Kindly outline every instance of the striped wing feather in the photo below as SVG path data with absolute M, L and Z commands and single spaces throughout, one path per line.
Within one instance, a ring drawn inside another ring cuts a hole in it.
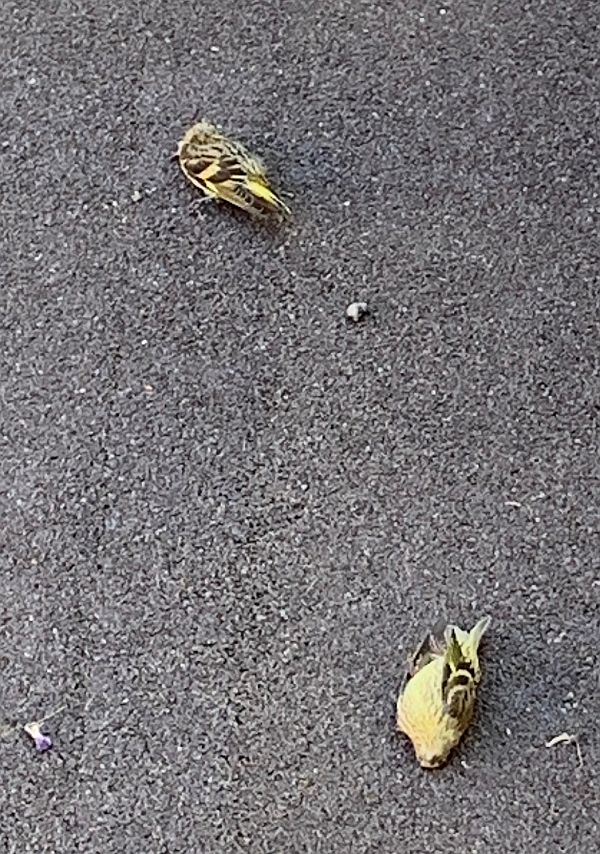
M 442 695 L 445 711 L 452 717 L 466 724 L 472 715 L 475 697 L 476 673 L 472 663 L 466 658 L 454 632 L 451 632 L 446 652 L 441 687 Z
M 179 157 L 182 170 L 193 184 L 201 189 L 206 195 L 226 201 L 258 217 L 265 217 L 274 212 L 284 216 L 289 210 L 270 187 L 266 177 L 264 167 L 260 160 L 250 153 L 242 144 L 229 140 L 217 132 L 215 128 L 206 124 L 200 124 L 188 132 L 180 144 Z

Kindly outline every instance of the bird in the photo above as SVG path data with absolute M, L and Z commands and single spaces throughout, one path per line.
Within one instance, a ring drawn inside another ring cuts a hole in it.
M 213 124 L 203 120 L 192 126 L 178 143 L 177 152 L 174 156 L 178 158 L 181 170 L 188 180 L 205 194 L 205 198 L 225 201 L 247 212 L 253 216 L 263 219 L 274 216 L 280 220 L 287 218 L 291 211 L 280 196 L 271 186 L 263 162 L 240 142 L 228 138 Z
M 482 637 L 490 625 L 491 617 L 485 616 L 468 632 L 455 625 L 436 624 L 410 661 L 408 672 L 397 701 L 397 728 L 411 739 L 419 765 L 427 769 L 439 768 L 444 765 L 453 749 L 457 746 L 472 719 L 475 704 L 476 690 L 481 678 L 478 651 Z

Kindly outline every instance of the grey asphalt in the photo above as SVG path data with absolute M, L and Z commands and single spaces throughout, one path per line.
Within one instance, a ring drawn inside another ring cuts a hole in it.
M 7 852 L 341 854 L 593 852 L 600 837 L 598 483 L 599 80 L 597 4 L 585 2 L 309 2 L 17 2 L 4 0 L 0 30 L 0 278 L 0 710 L 0 851 Z M 484 613 L 492 615 L 476 722 L 447 768 L 422 772 L 407 742 L 394 733 L 394 703 L 406 656 L 441 614 L 466 626 Z M 289 228 L 265 228 L 219 206 L 194 206 L 196 194 L 169 158 L 180 135 L 200 115 L 221 124 L 263 155 L 295 212 Z M 48 724 L 55 749 L 39 756 L 26 736 L 8 728 L 64 706 Z M 356 299 L 367 301 L 370 312 L 358 325 L 346 320 L 345 308 Z M 545 745 L 563 732 L 579 742 Z

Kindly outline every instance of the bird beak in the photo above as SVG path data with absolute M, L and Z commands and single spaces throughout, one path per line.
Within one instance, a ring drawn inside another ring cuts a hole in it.
M 445 762 L 445 758 L 437 756 L 431 757 L 423 756 L 425 757 L 417 756 L 420 765 L 424 768 L 429 770 L 441 768 Z
M 423 768 L 429 770 L 435 770 L 440 768 L 442 766 L 438 763 L 431 763 L 425 760 L 420 760 L 419 764 Z

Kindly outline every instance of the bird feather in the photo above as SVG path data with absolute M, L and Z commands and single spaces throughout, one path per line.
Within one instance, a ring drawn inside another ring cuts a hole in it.
M 178 144 L 177 154 L 182 171 L 189 181 L 202 191 L 207 197 L 225 201 L 259 218 L 263 218 L 274 215 L 281 219 L 290 215 L 289 208 L 270 184 L 263 162 L 239 142 L 229 139 L 210 123 L 201 120 L 189 129 Z
M 407 734 L 413 743 L 417 757 L 423 767 L 438 767 L 445 762 L 450 752 L 458 743 L 471 720 L 475 704 L 476 688 L 481 676 L 478 654 L 479 643 L 490 622 L 490 617 L 485 617 L 476 624 L 472 630 L 467 632 L 454 625 L 449 625 L 441 632 L 439 626 L 430 632 L 415 654 L 409 666 L 409 676 L 399 696 L 397 707 L 397 722 L 399 729 Z

